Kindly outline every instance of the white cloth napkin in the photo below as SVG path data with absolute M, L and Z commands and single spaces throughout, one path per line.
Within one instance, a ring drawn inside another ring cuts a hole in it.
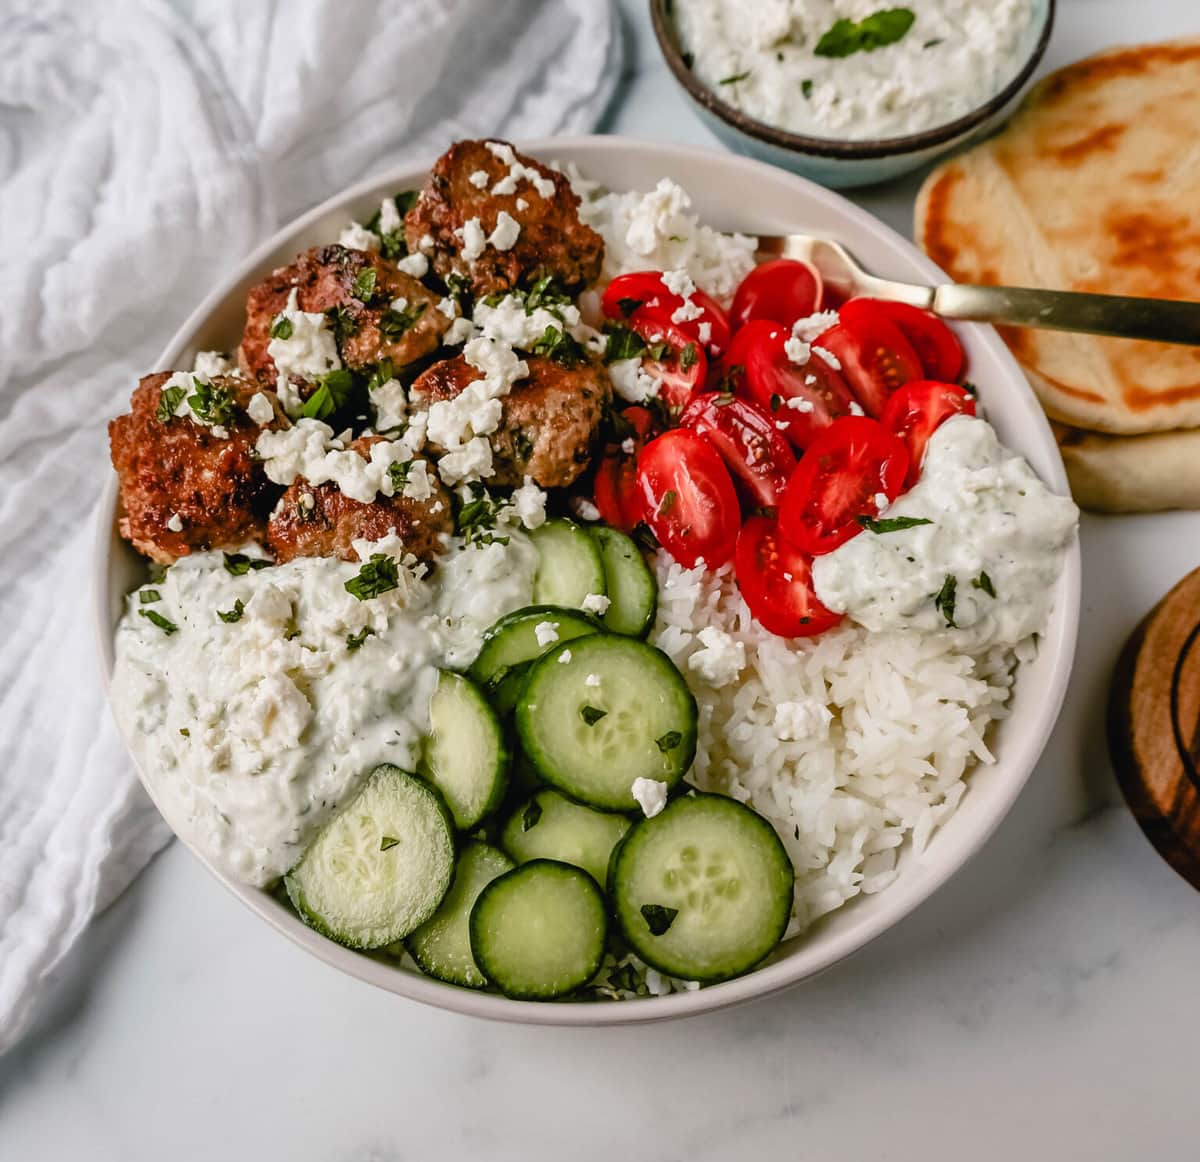
M 138 376 L 149 371 L 168 337 L 221 273 L 285 220 L 374 170 L 407 158 L 432 158 L 456 138 L 499 135 L 515 139 L 592 129 L 612 93 L 619 65 L 620 33 L 608 0 L 105 0 L 6 0 L 0 80 L 0 1053 L 29 1026 L 39 995 L 92 917 L 122 891 L 169 835 L 141 791 L 103 701 L 89 601 L 91 513 L 107 469 L 106 420 L 123 408 Z

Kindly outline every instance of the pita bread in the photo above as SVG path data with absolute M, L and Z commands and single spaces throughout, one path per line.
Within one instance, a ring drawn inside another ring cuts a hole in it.
M 923 186 L 917 205 L 915 234 L 930 257 L 958 281 L 1200 300 L 1200 43 L 1198 39 L 1110 50 L 1050 75 L 1037 86 L 1006 131 L 935 170 Z M 1003 327 L 1001 333 L 1031 376 L 1045 408 L 1053 418 L 1094 431 L 1125 434 L 1200 427 L 1200 349 Z
M 1200 508 L 1200 429 L 1124 437 L 1107 436 L 1055 424 L 1055 432 L 1076 501 L 1083 507 L 1096 512 L 1143 512 Z

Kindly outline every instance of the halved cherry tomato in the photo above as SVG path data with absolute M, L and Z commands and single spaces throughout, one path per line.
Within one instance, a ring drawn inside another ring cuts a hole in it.
M 808 264 L 790 259 L 780 258 L 761 263 L 748 273 L 736 291 L 730 314 L 735 330 L 758 318 L 773 321 L 789 327 L 799 319 L 804 318 L 821 309 L 823 286 L 819 272 Z
M 746 522 L 738 536 L 735 552 L 735 572 L 742 595 L 755 619 L 770 632 L 786 638 L 812 636 L 838 625 L 843 616 L 827 609 L 817 598 L 812 579 L 812 558 L 788 543 L 780 534 L 777 521 L 757 515 Z
M 706 436 L 723 458 L 735 481 L 754 507 L 776 507 L 797 462 L 790 445 L 776 428 L 770 413 L 750 401 L 713 393 L 703 393 L 692 400 L 681 414 L 680 424 Z
M 912 346 L 922 365 L 927 380 L 949 383 L 957 382 L 963 370 L 966 356 L 955 334 L 940 318 L 928 312 L 907 304 L 877 300 L 867 300 L 875 303 L 876 307 L 895 324 Z
M 789 331 L 778 329 L 773 332 L 759 331 L 746 352 L 746 373 L 744 377 L 743 393 L 769 412 L 787 438 L 794 446 L 803 450 L 838 417 L 851 414 L 854 398 L 841 375 L 820 355 L 813 352 L 803 367 L 793 363 L 786 350 Z
M 639 310 L 627 321 L 627 325 L 644 340 L 648 349 L 642 356 L 642 371 L 660 382 L 657 398 L 677 415 L 694 395 L 705 388 L 708 371 L 708 365 L 704 350 L 681 329 Z
M 839 311 L 839 322 L 815 340 L 814 346 L 831 353 L 865 412 L 874 418 L 880 415 L 889 395 L 904 384 L 924 377 L 921 363 L 911 345 L 894 323 L 881 311 L 875 300 L 855 299 L 846 303 Z
M 692 306 L 686 306 L 682 296 L 668 289 L 663 280 L 663 273 L 656 271 L 645 271 L 621 275 L 610 282 L 602 297 L 602 309 L 606 317 L 613 319 L 631 318 L 636 313 L 676 327 L 691 340 L 701 345 L 714 358 L 719 358 L 728 347 L 731 329 L 728 315 L 714 299 L 702 290 L 696 289 L 687 297 Z
M 616 415 L 617 434 L 628 433 L 618 442 L 607 444 L 600 460 L 594 484 L 594 501 L 605 523 L 628 533 L 643 519 L 643 509 L 641 495 L 637 482 L 637 458 L 653 428 L 653 417 L 647 409 L 632 405 Z
M 786 339 L 786 328 L 774 322 L 763 319 L 756 319 L 749 322 L 734 332 L 730 345 L 721 362 L 721 373 L 718 384 L 720 389 L 729 392 L 738 391 L 744 383 L 746 365 L 749 349 L 764 338 L 780 335 Z
M 904 386 L 889 399 L 880 419 L 881 425 L 904 440 L 910 460 L 905 487 L 911 487 L 919 477 L 927 444 L 934 431 L 947 419 L 956 414 L 976 415 L 976 401 L 968 392 L 956 385 L 932 381 L 917 381 Z
M 802 458 L 785 491 L 778 520 L 784 536 L 799 550 L 817 556 L 829 553 L 861 531 L 858 517 L 877 517 L 881 507 L 877 499 L 881 493 L 889 503 L 901 493 L 908 468 L 908 453 L 902 440 L 873 419 L 855 416 L 839 419 L 816 440 Z
M 690 568 L 701 559 L 712 569 L 727 562 L 733 554 L 740 523 L 740 510 L 730 475 L 715 447 L 704 437 L 686 427 L 668 431 L 645 446 L 638 463 L 638 482 L 643 500 L 645 520 L 664 549 L 679 563 Z

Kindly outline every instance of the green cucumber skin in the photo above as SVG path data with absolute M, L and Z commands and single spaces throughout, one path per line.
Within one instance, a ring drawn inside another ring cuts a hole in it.
M 558 518 L 549 521 L 530 533 L 530 537 L 539 555 L 539 563 L 533 580 L 533 600 L 538 603 L 544 602 L 579 608 L 584 598 L 590 594 L 604 595 L 606 591 L 604 563 L 598 547 L 585 529 L 565 518 Z M 561 575 L 549 576 L 556 563 L 568 555 L 572 558 L 568 565 L 584 579 L 576 588 L 582 592 L 564 590 Z
M 479 653 L 468 670 L 468 676 L 479 685 L 490 697 L 513 670 L 522 665 L 531 664 L 559 643 L 552 643 L 528 657 L 497 665 L 495 656 L 500 653 L 508 633 L 518 626 L 541 621 L 555 621 L 568 624 L 581 631 L 576 637 L 602 632 L 603 626 L 597 619 L 577 609 L 552 605 L 529 605 L 505 615 L 485 632 Z
M 500 834 L 500 844 L 504 851 L 519 864 L 542 858 L 551 859 L 578 867 L 592 875 L 602 887 L 607 881 L 607 872 L 613 852 L 632 824 L 626 817 L 610 812 L 602 812 L 572 800 L 557 790 L 543 787 L 514 807 Z M 598 833 L 601 828 L 613 835 L 602 869 L 588 865 L 562 854 L 562 844 L 557 852 L 544 851 L 540 854 L 525 856 L 524 837 L 541 826 L 547 830 L 538 833 L 535 840 L 540 847 L 547 834 L 554 836 L 569 831 L 575 825 L 570 816 L 575 812 L 583 813 L 579 827 L 591 826 Z M 529 830 L 524 827 L 525 813 L 535 802 L 541 810 L 538 820 Z M 587 820 L 588 814 L 596 816 L 595 822 Z
M 605 569 L 607 594 L 612 604 L 600 620 L 608 631 L 643 639 L 654 624 L 658 599 L 658 584 L 634 540 L 617 530 L 601 525 L 590 527 L 589 532 L 597 543 Z M 628 593 L 618 575 L 619 570 L 627 577 L 635 572 L 646 589 L 649 599 L 641 606 L 640 615 L 627 608 Z M 610 569 L 610 560 L 619 562 Z

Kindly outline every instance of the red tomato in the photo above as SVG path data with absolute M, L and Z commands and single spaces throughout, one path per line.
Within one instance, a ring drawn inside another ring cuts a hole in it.
M 817 598 L 812 579 L 812 559 L 788 543 L 780 534 L 777 521 L 757 515 L 746 522 L 738 536 L 735 553 L 735 571 L 741 593 L 755 619 L 770 632 L 786 638 L 813 636 L 833 627 L 842 620 L 842 616 L 827 609 Z
M 772 334 L 760 329 L 747 350 L 743 393 L 770 413 L 776 422 L 785 425 L 780 429 L 794 446 L 803 450 L 838 417 L 851 414 L 854 399 L 842 376 L 815 351 L 804 366 L 795 365 L 788 356 L 785 345 L 790 334 L 785 330 L 776 329 Z
M 919 358 L 927 379 L 947 383 L 957 382 L 964 368 L 965 354 L 953 331 L 937 316 L 907 304 L 870 299 L 893 323 L 910 343 Z
M 722 368 L 719 385 L 724 391 L 736 391 L 740 389 L 745 379 L 745 370 L 749 350 L 758 342 L 777 335 L 782 336 L 786 339 L 786 329 L 778 324 L 764 319 L 752 320 L 735 331 L 721 364 Z
M 815 340 L 814 346 L 831 353 L 858 400 L 868 415 L 878 417 L 891 393 L 904 384 L 923 377 L 922 366 L 912 346 L 896 326 L 879 308 L 875 300 L 855 299 L 845 304 L 839 311 L 839 322 Z
M 776 428 L 770 413 L 750 401 L 705 392 L 694 398 L 684 410 L 680 418 L 681 424 L 706 436 L 723 458 L 733 477 L 754 507 L 777 507 L 783 490 L 796 466 L 796 458 L 789 444 Z
M 610 282 L 602 297 L 602 310 L 606 317 L 613 319 L 631 318 L 635 313 L 676 327 L 692 341 L 702 345 L 713 358 L 719 358 L 728 346 L 730 338 L 729 317 L 716 301 L 697 288 L 687 298 L 693 306 L 685 308 L 685 298 L 667 288 L 663 281 L 663 274 L 656 271 L 644 271 L 619 276 Z M 690 318 L 673 318 L 682 309 L 684 315 L 695 314 Z
M 743 280 L 736 292 L 731 310 L 731 320 L 735 330 L 756 319 L 770 320 L 787 326 L 820 310 L 823 297 L 822 279 L 818 271 L 805 263 L 785 258 L 760 263 Z
M 911 487 L 919 477 L 927 443 L 934 432 L 945 420 L 956 414 L 976 415 L 976 403 L 974 398 L 962 388 L 955 385 L 931 381 L 916 381 L 904 386 L 889 399 L 880 420 L 881 424 L 903 440 L 909 453 L 909 467 L 905 487 Z
M 646 445 L 638 462 L 638 481 L 642 495 L 646 522 L 665 550 L 680 564 L 692 568 L 701 558 L 710 569 L 726 563 L 733 553 L 740 524 L 740 510 L 730 475 L 714 446 L 704 437 L 686 427 L 671 430 Z
M 617 414 L 624 423 L 618 425 L 619 431 L 633 430 L 628 436 L 618 442 L 606 445 L 597 470 L 594 486 L 594 501 L 605 523 L 628 533 L 643 519 L 643 510 L 640 490 L 637 481 L 637 458 L 653 426 L 652 414 L 644 408 L 632 406 Z M 632 446 L 627 451 L 626 440 L 632 440 Z
M 908 468 L 908 453 L 902 440 L 874 420 L 863 417 L 845 417 L 833 424 L 816 440 L 802 458 L 785 491 L 780 510 L 779 525 L 785 537 L 800 550 L 816 557 L 832 551 L 861 531 L 858 517 L 877 517 L 881 507 L 875 498 L 882 493 L 889 503 L 901 493 Z
M 658 397 L 673 413 L 678 414 L 694 394 L 704 389 L 708 372 L 708 362 L 703 350 L 683 330 L 638 310 L 628 321 L 627 325 L 642 338 L 650 350 L 642 356 L 642 371 L 660 381 Z M 661 349 L 661 357 L 655 358 L 652 351 Z

